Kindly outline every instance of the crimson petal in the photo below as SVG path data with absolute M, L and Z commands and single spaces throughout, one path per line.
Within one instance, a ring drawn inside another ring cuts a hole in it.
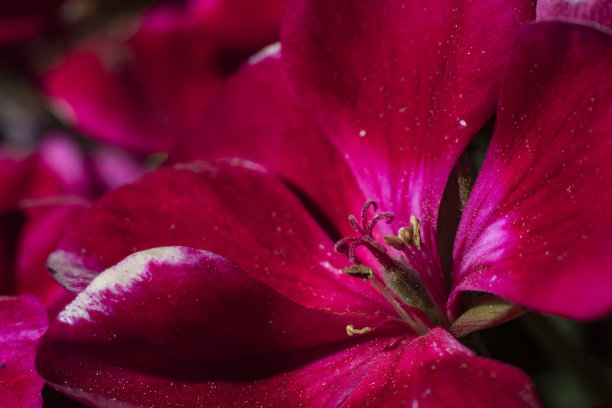
M 186 113 L 202 108 L 220 81 L 218 75 L 206 69 L 211 64 L 207 62 L 195 62 L 206 58 L 197 55 L 207 53 L 203 51 L 189 56 L 191 60 L 190 66 L 199 68 L 195 79 L 185 73 L 175 73 L 174 78 L 191 78 L 194 85 L 189 91 L 198 91 L 200 99 L 187 95 L 161 96 L 155 93 L 156 89 L 140 83 L 144 80 L 140 67 L 134 66 L 133 57 L 117 58 L 124 55 L 117 50 L 111 52 L 115 59 L 112 66 L 105 65 L 104 52 L 105 48 L 121 47 L 98 44 L 88 49 L 79 49 L 66 56 L 64 61 L 45 76 L 45 91 L 53 100 L 56 106 L 56 110 L 62 114 L 64 120 L 68 121 L 90 137 L 137 151 L 155 152 L 168 150 L 174 142 L 175 132 L 184 132 L 193 119 L 185 117 Z M 187 58 L 173 54 L 182 54 L 171 41 L 182 42 L 171 38 L 165 41 L 163 49 L 166 53 L 159 49 L 159 59 L 172 66 L 169 62 Z M 187 106 L 191 108 L 178 117 L 176 111 Z M 146 67 L 156 66 L 161 70 L 157 61 L 151 64 L 144 63 Z M 134 92 L 132 88 L 138 88 L 138 92 Z
M 261 47 L 277 39 L 280 15 L 284 6 L 281 0 L 260 1 L 256 11 L 252 0 L 192 2 L 180 6 L 162 5 L 149 9 L 141 18 L 141 23 L 135 34 L 128 38 L 105 37 L 90 39 L 68 54 L 60 64 L 45 75 L 44 81 L 47 94 L 57 101 L 58 111 L 91 137 L 137 151 L 150 152 L 167 151 L 173 147 L 179 135 L 187 133 L 196 122 L 211 97 L 226 78 L 245 58 Z
M 23 199 L 34 199 L 63 194 L 66 192 L 64 181 L 48 166 L 39 154 L 34 154 L 21 159 L 14 154 L 5 152 L 0 152 L 0 211 L 8 211 L 17 209 Z
M 612 82 L 607 80 L 612 64 L 612 41 L 610 37 L 594 29 L 571 24 L 550 22 L 533 25 L 520 32 L 513 51 L 501 97 L 495 132 L 484 163 L 461 221 L 454 250 L 455 265 L 453 273 L 455 286 L 450 302 L 456 301 L 458 292 L 469 290 L 490 292 L 538 311 L 579 319 L 597 318 L 612 312 L 612 236 L 609 231 L 612 220 L 612 168 L 609 161 L 612 154 Z
M 277 174 L 304 193 L 326 214 L 335 229 L 341 230 L 343 235 L 350 235 L 354 233 L 346 220 L 349 214 L 358 214 L 365 200 L 343 158 L 325 136 L 295 95 L 281 62 L 279 44 L 274 44 L 254 57 L 255 62 L 246 66 L 236 77 L 232 79 L 209 106 L 199 124 L 199 130 L 190 134 L 180 145 L 180 149 L 171 156 L 174 162 L 225 157 L 241 157 L 260 163 Z
M 2 152 L 0 159 L 0 247 L 0 293 L 9 294 L 31 293 L 37 295 L 46 307 L 50 305 L 65 291 L 50 276 L 45 266 L 46 259 L 58 242 L 64 228 L 86 202 L 81 196 L 86 194 L 91 188 L 80 153 L 72 143 L 61 137 L 48 137 L 38 148 L 36 152 L 23 157 L 15 152 Z
M 24 215 L 27 219 L 18 237 L 13 237 L 17 242 L 15 271 L 13 293 L 30 293 L 36 295 L 46 307 L 50 307 L 66 294 L 66 290 L 53 279 L 46 268 L 46 262 L 49 255 L 57 245 L 66 226 L 70 224 L 85 207 L 82 203 L 68 204 L 43 204 L 30 207 L 24 211 Z
M 393 212 L 396 217 L 390 225 L 378 224 L 376 233 L 380 235 L 395 234 L 400 227 L 410 225 L 411 213 L 420 220 L 423 249 L 409 258 L 412 265 L 419 272 L 435 303 L 441 307 L 448 294 L 438 255 L 436 226 L 440 202 L 451 170 L 469 141 L 494 112 L 505 56 L 518 26 L 532 17 L 534 10 L 530 0 L 492 0 L 467 3 L 459 0 L 429 1 L 386 0 L 373 2 L 293 0 L 289 2 L 281 32 L 284 59 L 289 75 L 306 106 L 347 160 L 366 196 L 377 200 L 382 210 Z
M 2 406 L 6 408 L 42 407 L 41 391 L 43 386 L 43 381 L 36 373 L 34 369 L 34 359 L 37 342 L 48 327 L 47 313 L 36 297 L 28 295 L 17 297 L 0 297 L 0 394 L 2 398 Z
M 42 376 L 54 387 L 83 402 L 101 406 L 137 406 L 160 407 L 201 406 L 237 407 L 258 404 L 269 406 L 288 406 L 289 401 L 300 401 L 309 406 L 336 406 L 359 382 L 374 361 L 374 357 L 388 341 L 366 336 L 360 345 L 346 335 L 345 326 L 349 323 L 360 323 L 359 319 L 344 317 L 302 307 L 279 294 L 220 256 L 204 251 L 183 247 L 162 247 L 136 253 L 101 274 L 62 311 L 42 340 L 37 359 L 37 367 Z
M 479 357 L 473 352 L 462 345 L 447 332 L 440 328 L 436 328 L 427 334 L 413 340 L 407 339 L 398 340 L 395 346 L 386 348 L 378 360 L 375 367 L 368 374 L 346 402 L 341 407 L 345 408 L 371 406 L 392 407 L 423 407 L 432 408 L 453 406 L 458 408 L 485 407 L 540 407 L 541 403 L 529 378 L 518 369 L 495 361 Z
M 289 189 L 278 179 L 257 165 L 236 159 L 231 161 L 211 164 L 203 163 L 163 169 L 148 175 L 138 182 L 115 190 L 102 199 L 69 229 L 55 252 L 50 257 L 48 265 L 56 274 L 56 279 L 71 290 L 81 291 L 96 275 L 133 252 L 158 246 L 177 245 L 203 249 L 222 255 L 289 298 L 301 304 L 338 313 L 360 313 L 379 314 L 390 308 L 368 283 L 345 276 L 341 269 L 346 263 L 344 257 L 333 252 L 333 243 Z
M 434 2 L 389 0 L 371 2 L 294 0 L 289 3 L 282 27 L 283 58 L 300 97 L 349 162 L 367 196 L 378 200 L 384 210 L 394 212 L 399 225 L 409 225 L 410 213 L 415 214 L 423 223 L 425 244 L 435 251 L 435 226 L 439 204 L 451 169 L 471 138 L 493 113 L 505 57 L 517 27 L 532 17 L 534 10 L 530 1 L 516 0 L 511 1 L 497 0 L 470 2 L 447 0 Z

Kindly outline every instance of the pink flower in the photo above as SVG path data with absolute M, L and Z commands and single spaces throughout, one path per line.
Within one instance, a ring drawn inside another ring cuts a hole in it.
M 606 34 L 588 27 L 558 22 L 536 23 L 517 29 L 533 15 L 527 2 L 409 2 L 390 0 L 368 3 L 293 0 L 289 3 L 282 36 L 282 61 L 278 48 L 258 57 L 231 82 L 204 115 L 205 138 L 192 137 L 176 155 L 177 159 L 235 154 L 262 162 L 269 170 L 244 159 L 222 160 L 164 168 L 105 196 L 69 229 L 48 263 L 60 282 L 79 294 L 51 326 L 40 346 L 36 368 L 49 384 L 78 400 L 96 406 L 416 406 L 540 406 L 532 384 L 520 370 L 476 355 L 453 338 L 514 316 L 518 306 L 578 319 L 605 317 L 612 310 L 610 236 L 612 181 L 610 164 L 612 84 L 604 81 L 612 63 L 612 43 Z M 452 251 L 440 245 L 445 219 L 439 208 L 452 170 L 469 141 L 496 110 L 498 114 L 489 151 L 462 214 Z M 490 316 L 478 311 L 495 303 L 502 310 Z M 372 196 L 383 213 L 368 215 Z M 362 215 L 346 222 L 347 213 Z M 368 251 L 353 252 L 357 244 Z

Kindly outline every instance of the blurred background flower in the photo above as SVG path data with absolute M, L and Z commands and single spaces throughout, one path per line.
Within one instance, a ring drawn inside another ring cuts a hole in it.
M 72 216 L 91 201 L 108 190 L 135 179 L 147 171 L 159 166 L 180 136 L 190 130 L 209 100 L 228 77 L 251 55 L 278 38 L 279 25 L 285 4 L 283 0 L 241 0 L 137 1 L 126 3 L 121 1 L 58 0 L 46 1 L 5 2 L 0 9 L 0 293 L 36 293 L 48 307 L 56 297 L 50 293 L 61 290 L 45 270 L 45 260 Z
M 106 191 L 133 180 L 150 170 L 160 166 L 180 135 L 188 132 L 209 100 L 223 83 L 249 56 L 270 43 L 278 40 L 280 19 L 285 5 L 284 0 L 210 0 L 164 1 L 29 0 L 17 2 L 3 2 L 0 6 L 0 295 L 35 294 L 52 318 L 73 297 L 50 276 L 44 263 L 68 224 L 90 203 Z M 0 367 L 0 383 L 15 394 L 10 406 L 23 406 L 19 388 L 7 377 L 16 374 Z M 73 404 L 51 390 L 44 390 L 46 406 L 69 406 Z

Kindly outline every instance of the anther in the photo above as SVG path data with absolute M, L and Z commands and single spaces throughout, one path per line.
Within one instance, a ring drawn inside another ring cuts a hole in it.
M 398 236 L 402 242 L 403 242 L 410 247 L 413 243 L 412 235 L 412 231 L 410 228 L 406 227 L 401 227 L 398 232 Z
M 383 238 L 385 243 L 390 246 L 396 249 L 397 250 L 402 250 L 403 248 L 406 244 L 406 242 L 402 240 L 400 236 L 392 235 L 388 235 Z
M 422 243 L 420 234 L 421 224 L 419 220 L 413 215 L 410 216 L 410 227 L 401 227 L 398 231 L 398 235 L 388 235 L 383 238 L 386 244 L 398 250 L 402 250 L 406 246 L 410 247 L 413 246 L 420 250 L 422 247 Z
M 412 239 L 416 248 L 420 250 L 422 246 L 421 243 L 421 238 L 420 234 L 421 224 L 419 220 L 413 215 L 411 215 L 410 219 L 410 223 L 412 231 Z
M 349 267 L 345 267 L 343 270 L 345 274 L 354 277 L 361 278 L 367 281 L 374 276 L 374 269 L 365 265 L 356 264 L 358 265 L 353 265 Z
M 349 336 L 352 336 L 365 334 L 370 332 L 373 330 L 369 327 L 365 327 L 361 329 L 357 329 L 351 324 L 350 324 L 346 326 L 346 331 Z

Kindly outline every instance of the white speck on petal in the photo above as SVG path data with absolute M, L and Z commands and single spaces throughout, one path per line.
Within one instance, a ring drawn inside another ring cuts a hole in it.
M 462 119 L 462 120 L 459 121 L 460 126 L 464 127 L 468 126 L 467 125 L 466 121 Z

